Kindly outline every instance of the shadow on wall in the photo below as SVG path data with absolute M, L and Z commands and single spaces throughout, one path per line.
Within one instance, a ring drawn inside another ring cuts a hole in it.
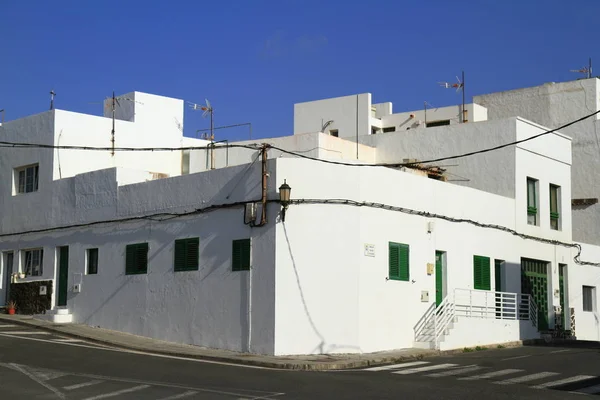
M 360 353 L 363 351 L 357 346 L 330 344 L 328 346 L 326 340 L 317 327 L 312 317 L 307 305 L 299 274 L 297 265 L 294 257 L 285 222 L 281 222 L 283 227 L 284 234 L 288 249 L 291 262 L 293 268 L 300 297 L 307 319 L 315 334 L 319 337 L 320 343 L 307 354 L 326 354 L 351 349 Z

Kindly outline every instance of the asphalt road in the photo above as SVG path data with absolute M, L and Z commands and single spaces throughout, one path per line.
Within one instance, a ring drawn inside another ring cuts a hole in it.
M 0 399 L 71 399 L 75 400 L 126 399 L 160 400 L 251 399 L 433 399 L 437 400 L 452 399 L 583 399 L 600 391 L 600 354 L 598 348 L 530 347 L 484 351 L 460 354 L 450 357 L 436 357 L 373 370 L 357 370 L 326 372 L 283 371 L 239 366 L 123 351 L 95 345 L 19 328 L 0 331 Z

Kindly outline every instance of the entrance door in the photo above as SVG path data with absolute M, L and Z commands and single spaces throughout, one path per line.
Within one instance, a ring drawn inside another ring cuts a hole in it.
M 496 295 L 495 294 L 496 299 L 496 318 L 504 318 L 502 307 L 502 295 L 497 292 L 504 292 L 503 281 L 503 271 L 504 261 L 495 259 L 494 262 L 495 289 Z
M 570 324 L 571 323 L 567 324 L 566 317 L 566 310 L 568 306 L 568 301 L 567 301 L 565 289 L 566 281 L 565 271 L 567 266 L 563 264 L 559 264 L 559 284 L 560 300 L 561 312 L 560 317 L 560 321 L 557 321 L 557 328 L 561 328 L 565 330 L 570 330 Z
M 543 261 L 522 258 L 521 262 L 521 290 L 523 294 L 530 294 L 533 298 L 538 308 L 538 330 L 548 330 L 548 287 L 547 262 Z
M 3 278 L 2 290 L 0 290 L 0 302 L 3 302 L 3 305 L 6 305 L 10 299 L 10 291 L 11 277 L 13 270 L 14 252 L 7 252 L 3 254 L 3 275 L 1 275 Z
M 69 246 L 63 246 L 58 248 L 59 258 L 59 265 L 58 288 L 58 293 L 57 306 L 67 306 L 68 280 L 68 270 Z
M 443 282 L 443 256 L 444 252 L 436 251 L 435 277 L 436 289 L 436 306 L 439 306 L 443 300 L 445 294 Z

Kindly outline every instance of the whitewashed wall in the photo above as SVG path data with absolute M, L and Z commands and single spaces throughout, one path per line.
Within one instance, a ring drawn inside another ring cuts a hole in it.
M 567 268 L 567 283 L 568 307 L 574 308 L 575 314 L 575 333 L 578 340 L 600 340 L 600 266 L 594 266 L 570 265 Z M 585 244 L 582 244 L 581 260 L 600 263 L 600 246 Z M 590 286 L 596 288 L 596 298 L 594 299 L 594 311 L 583 311 L 582 286 Z M 573 256 L 577 252 L 573 250 Z
M 430 218 L 379 209 L 334 205 L 292 205 L 287 213 L 285 231 L 282 224 L 277 225 L 276 298 L 283 299 L 276 304 L 276 354 L 301 354 L 309 352 L 366 352 L 411 347 L 414 339 L 413 327 L 435 299 L 435 274 L 427 275 L 427 263 L 435 263 L 435 250 L 447 251 L 446 291 L 456 288 L 473 288 L 473 255 L 483 255 L 495 259 L 504 260 L 506 267 L 505 280 L 508 291 L 520 292 L 520 270 L 521 256 L 550 262 L 554 274 L 558 263 L 571 263 L 569 249 L 521 239 L 509 233 L 435 219 L 433 233 L 426 232 Z M 331 198 L 371 201 L 436 213 L 457 218 L 468 218 L 481 222 L 515 228 L 516 206 L 512 199 L 425 178 L 408 173 L 381 168 L 355 168 L 323 164 L 314 161 L 279 159 L 276 179 L 281 183 L 285 178 L 292 187 L 292 198 Z M 410 282 L 388 280 L 388 245 L 390 241 L 410 244 Z M 363 244 L 373 244 L 376 250 L 375 258 L 364 256 Z M 425 303 L 420 300 L 421 291 L 429 291 L 429 302 Z M 541 227 L 540 236 L 552 235 Z

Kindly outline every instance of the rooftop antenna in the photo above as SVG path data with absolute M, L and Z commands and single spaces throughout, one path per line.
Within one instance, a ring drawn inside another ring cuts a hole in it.
M 448 82 L 438 82 L 441 86 L 447 89 L 450 88 L 455 88 L 457 92 L 462 91 L 462 121 L 463 123 L 467 122 L 467 112 L 465 108 L 465 75 L 463 70 L 462 72 L 462 80 L 456 77 L 457 83 L 452 84 Z
M 4 123 L 5 113 L 5 109 L 0 109 L 0 115 L 1 113 L 0 122 L 2 124 Z
M 593 59 L 589 58 L 589 62 L 588 66 L 577 70 L 570 70 L 570 72 L 574 72 L 579 73 L 586 74 L 586 75 L 588 79 L 592 77 L 592 60 Z
M 215 169 L 214 150 L 214 125 L 213 120 L 214 110 L 211 104 L 208 99 L 205 99 L 205 105 L 201 105 L 194 103 L 188 102 L 193 110 L 202 110 L 203 112 L 202 117 L 207 117 L 205 116 L 210 115 L 210 136 L 209 138 L 211 142 L 211 169 Z
M 54 108 L 54 98 L 56 94 L 53 89 L 52 91 L 51 89 L 50 93 L 51 97 L 50 106 L 50 110 L 53 110 Z
M 111 142 L 111 156 L 114 156 L 115 150 L 115 117 L 116 105 L 120 105 L 119 100 L 124 100 L 144 105 L 142 103 L 126 97 L 120 96 L 122 97 L 116 97 L 113 89 L 112 97 L 110 99 L 111 101 L 109 105 L 111 108 L 112 119 Z

